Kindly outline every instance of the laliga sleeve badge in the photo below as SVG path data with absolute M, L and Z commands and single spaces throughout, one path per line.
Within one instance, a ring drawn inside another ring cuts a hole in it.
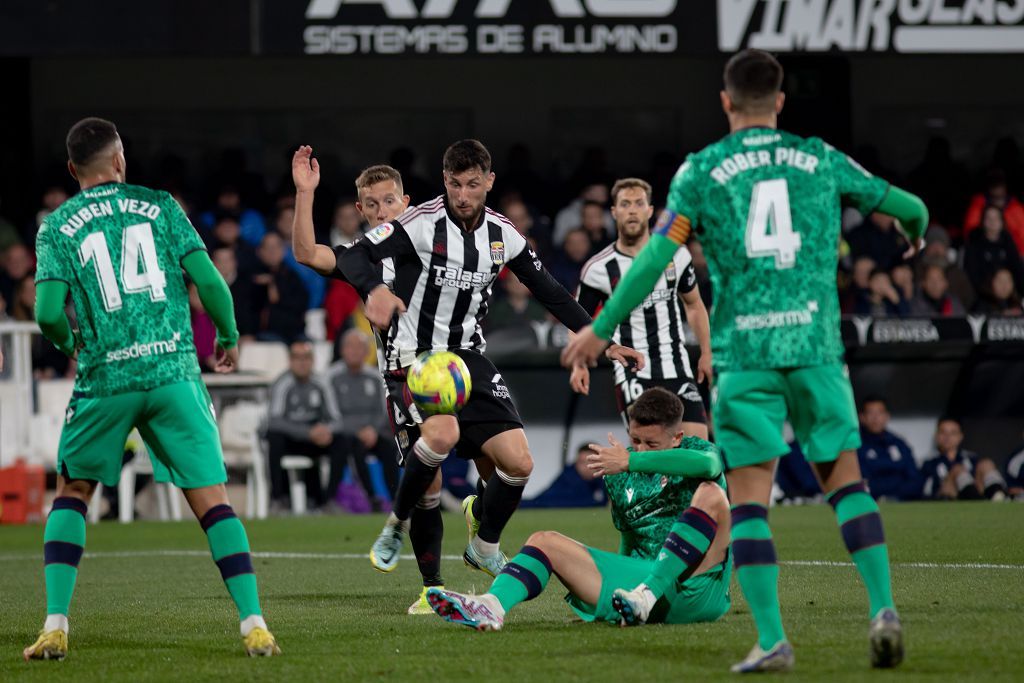
M 394 234 L 394 226 L 390 223 L 384 223 L 366 233 L 366 238 L 372 243 L 376 245 L 380 244 Z

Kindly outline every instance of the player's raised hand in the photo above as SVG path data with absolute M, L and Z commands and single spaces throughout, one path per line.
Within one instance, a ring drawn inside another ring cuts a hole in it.
M 310 192 L 316 189 L 320 180 L 320 170 L 318 161 L 312 155 L 312 146 L 304 145 L 299 147 L 293 156 L 292 165 L 292 177 L 298 192 Z
M 0 372 L 2 372 L 4 367 L 4 357 L 3 352 L 1 347 L 0 350 Z
M 570 338 L 568 345 L 564 348 L 561 354 L 561 364 L 567 369 L 581 364 L 590 367 L 596 366 L 598 356 L 609 343 L 597 337 L 593 330 L 591 325 L 587 325 Z
M 403 313 L 407 310 L 401 299 L 392 292 L 387 286 L 382 284 L 371 291 L 366 301 L 366 316 L 378 329 L 385 330 L 389 328 L 395 312 Z
M 605 356 L 610 360 L 614 362 L 619 362 L 623 367 L 637 371 L 641 370 L 645 367 L 646 361 L 643 353 L 632 348 L 613 343 L 605 351 Z
M 574 365 L 571 371 L 570 382 L 571 388 L 577 393 L 584 395 L 589 395 L 590 383 L 590 376 L 589 369 L 584 365 Z
M 238 367 L 239 353 L 237 345 L 229 349 L 224 349 L 218 345 L 216 351 L 216 360 L 214 368 L 216 373 L 225 374 L 232 372 Z
M 588 468 L 597 476 L 608 476 L 628 471 L 629 461 L 629 454 L 625 447 L 615 439 L 613 435 L 609 432 L 608 437 L 609 446 L 605 447 L 598 444 L 590 444 L 589 447 L 593 452 L 587 456 L 586 463 Z

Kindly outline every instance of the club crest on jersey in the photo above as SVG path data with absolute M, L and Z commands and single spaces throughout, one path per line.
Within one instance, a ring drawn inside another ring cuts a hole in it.
M 676 280 L 676 270 L 674 262 L 670 262 L 665 270 L 665 276 L 667 280 Z
M 490 243 L 490 257 L 493 265 L 502 265 L 505 261 L 505 249 L 503 241 L 494 241 Z
M 394 232 L 394 226 L 390 223 L 384 223 L 366 233 L 366 238 L 372 243 L 378 245 L 391 236 Z

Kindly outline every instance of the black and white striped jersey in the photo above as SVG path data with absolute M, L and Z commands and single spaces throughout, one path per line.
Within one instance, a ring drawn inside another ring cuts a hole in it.
M 537 300 L 574 332 L 589 323 L 591 319 L 568 292 L 552 277 L 515 227 L 506 217 L 486 208 L 476 228 L 470 231 L 463 230 L 459 221 L 448 211 L 446 199 L 443 195 L 431 201 L 408 210 L 391 222 L 380 225 L 341 255 L 338 265 L 342 273 L 364 297 L 384 282 L 377 264 L 388 257 L 394 260 L 394 292 L 405 304 L 407 312 L 393 321 L 384 341 L 384 356 L 389 370 L 410 366 L 418 352 L 433 349 L 468 349 L 483 353 L 486 347 L 480 324 L 486 314 L 494 283 L 503 267 L 508 266 L 530 290 Z
M 688 355 L 684 345 L 684 316 L 680 309 L 679 294 L 689 292 L 697 286 L 690 251 L 684 246 L 677 250 L 672 262 L 659 278 L 653 290 L 618 328 L 611 341 L 644 353 L 647 363 L 635 376 L 645 379 L 672 379 L 680 377 L 692 378 Z M 615 288 L 628 271 L 634 259 L 618 250 L 614 243 L 593 256 L 582 268 L 577 298 L 588 314 L 593 315 L 599 306 L 610 297 Z M 617 384 L 625 380 L 625 369 L 617 362 L 614 366 Z

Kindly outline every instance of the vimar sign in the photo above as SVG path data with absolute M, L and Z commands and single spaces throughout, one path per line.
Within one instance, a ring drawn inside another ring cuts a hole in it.
M 752 46 L 778 53 L 805 52 L 885 53 L 1024 53 L 1024 0 L 307 0 L 295 3 L 263 2 L 262 48 L 271 53 L 300 51 L 310 55 L 607 55 L 722 54 Z

